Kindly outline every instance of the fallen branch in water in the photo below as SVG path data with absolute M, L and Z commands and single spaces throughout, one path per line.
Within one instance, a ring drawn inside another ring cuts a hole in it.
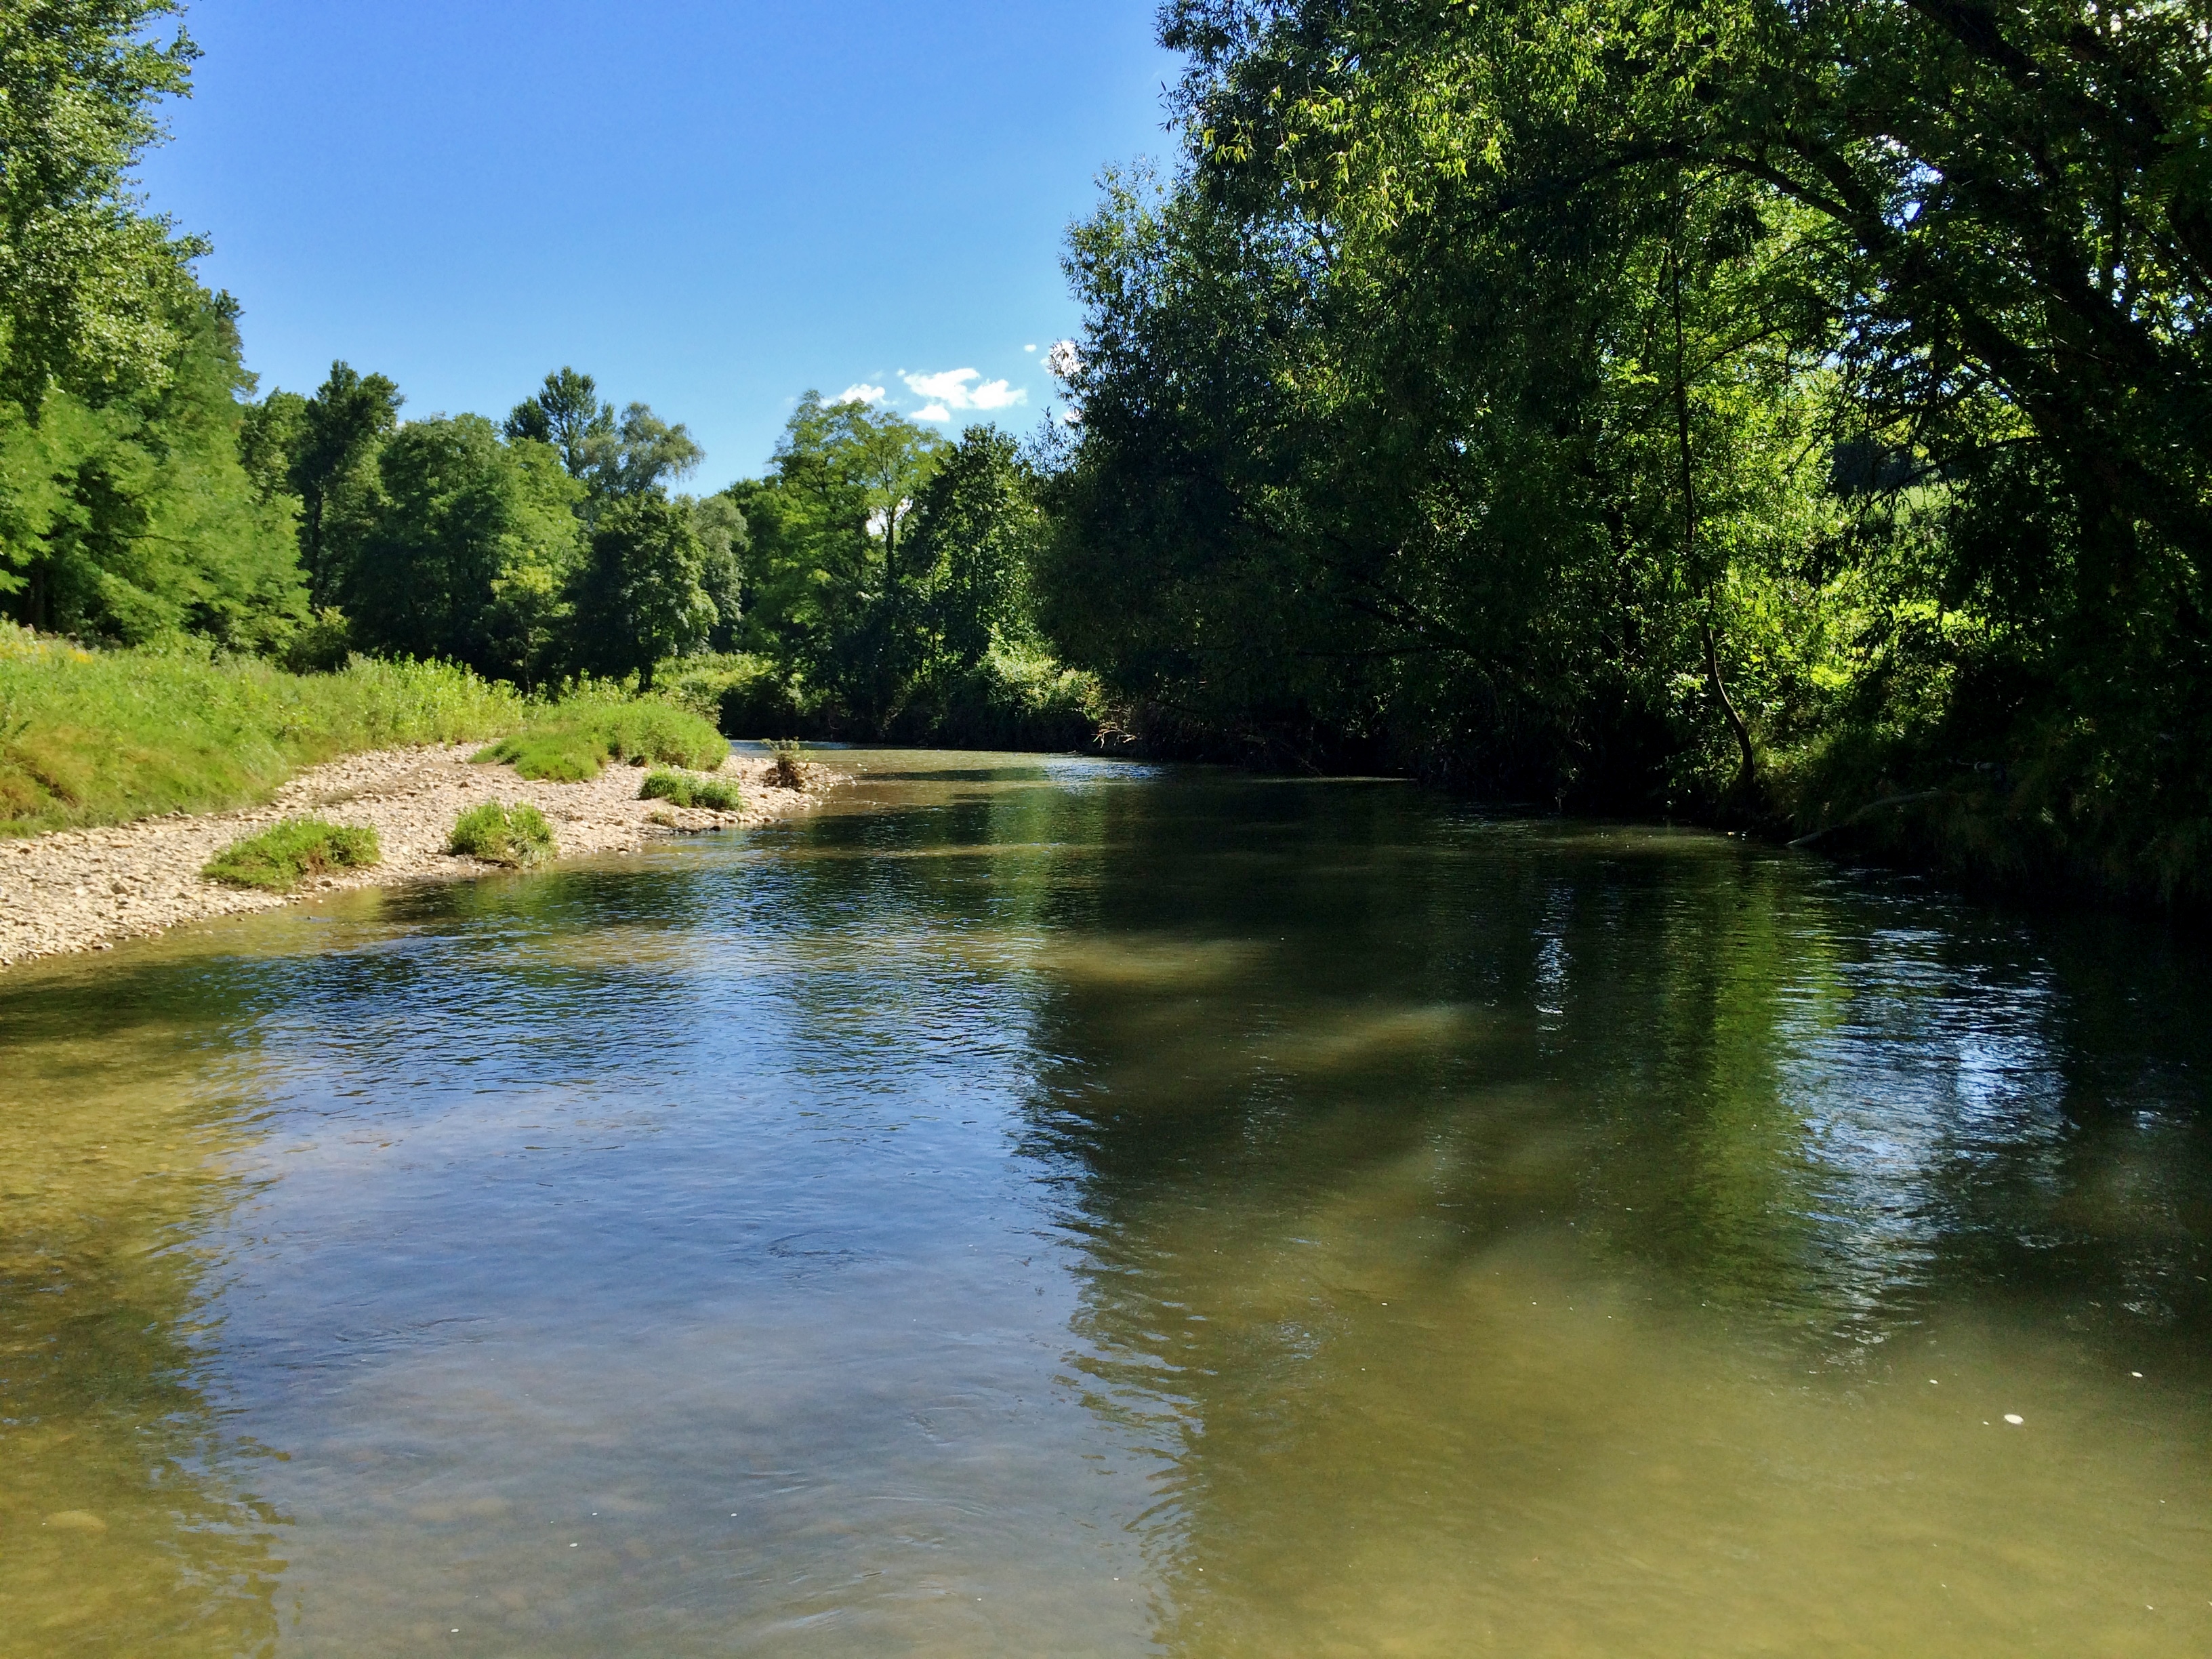
M 1847 828 L 1879 810 L 1925 802 L 1943 797 L 1948 792 L 1940 788 L 1885 797 L 1863 805 L 1842 820 L 1790 841 L 1787 845 L 1792 848 L 1805 846 L 1836 830 Z

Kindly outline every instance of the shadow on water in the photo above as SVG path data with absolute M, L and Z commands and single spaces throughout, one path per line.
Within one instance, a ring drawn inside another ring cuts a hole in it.
M 1904 1650 L 1936 1627 L 1964 1650 L 2048 1650 L 2160 1604 L 2204 1628 L 2203 1391 L 2212 1213 L 2203 961 L 2124 925 L 2022 923 L 1712 836 L 1599 825 L 1486 822 L 1408 795 L 1188 797 L 1130 797 L 1091 881 L 1054 913 L 1027 1146 L 1064 1183 L 1067 1224 L 1085 1241 L 1083 1365 L 1095 1409 L 1167 1449 L 1152 1534 L 1162 1644 L 1176 1652 L 1457 1651 Z M 2023 1404 L 2051 1435 L 2032 1451 L 1973 1441 Z M 2143 1371 L 2157 1376 L 2160 1422 L 2142 1421 Z

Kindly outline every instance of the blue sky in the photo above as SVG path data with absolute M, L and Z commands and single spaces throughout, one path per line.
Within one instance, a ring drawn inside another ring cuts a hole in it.
M 1101 166 L 1171 153 L 1160 97 L 1177 64 L 1153 43 L 1154 0 L 638 0 L 623 5 L 563 0 L 194 0 L 185 24 L 204 50 L 194 99 L 168 111 L 173 137 L 139 173 L 151 205 L 215 243 L 200 274 L 241 301 L 247 361 L 264 385 L 310 392 L 337 356 L 398 381 L 410 416 L 471 410 L 498 416 L 563 362 L 594 374 L 605 396 L 686 422 L 708 453 L 694 489 L 760 471 L 799 392 L 875 386 L 907 413 L 944 411 L 951 432 L 984 410 L 1018 432 L 1032 428 L 1052 390 L 1043 352 L 1078 319 L 1057 263 L 1066 224 L 1091 205 Z

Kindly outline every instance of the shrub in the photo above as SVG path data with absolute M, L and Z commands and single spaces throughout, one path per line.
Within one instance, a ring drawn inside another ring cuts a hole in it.
M 804 751 L 801 744 L 793 738 L 770 742 L 769 747 L 772 757 L 767 777 L 770 786 L 792 790 L 805 790 L 806 784 L 801 759 Z
M 373 866 L 381 860 L 378 838 L 374 829 L 337 825 L 313 818 L 284 819 L 259 833 L 232 843 L 203 870 L 204 878 L 233 885 L 284 892 L 295 890 L 306 878 L 345 868 Z
M 524 803 L 509 807 L 491 801 L 463 812 L 457 821 L 449 838 L 450 852 L 514 867 L 526 867 L 553 857 L 556 850 L 550 827 L 537 807 Z
M 711 776 L 701 777 L 680 772 L 656 769 L 648 774 L 639 792 L 640 799 L 662 799 L 678 806 L 702 808 L 720 811 L 736 811 L 741 804 L 740 790 L 728 780 Z
M 596 776 L 607 760 L 620 760 L 640 765 L 655 762 L 704 770 L 719 766 L 728 754 L 728 744 L 711 722 L 684 708 L 656 699 L 628 699 L 587 692 L 545 707 L 527 719 L 520 730 L 476 755 L 477 763 L 511 763 L 524 779 L 579 782 Z

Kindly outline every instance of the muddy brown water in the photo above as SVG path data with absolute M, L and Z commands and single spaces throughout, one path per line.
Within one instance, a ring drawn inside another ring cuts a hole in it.
M 2211 983 L 2200 948 L 2136 921 L 2022 918 L 1704 832 L 1493 817 L 1392 782 L 1276 781 L 1072 759 L 848 751 L 856 781 L 820 817 L 509 880 L 345 896 L 0 977 L 0 1659 L 49 1655 L 2197 1655 L 2212 1650 Z

